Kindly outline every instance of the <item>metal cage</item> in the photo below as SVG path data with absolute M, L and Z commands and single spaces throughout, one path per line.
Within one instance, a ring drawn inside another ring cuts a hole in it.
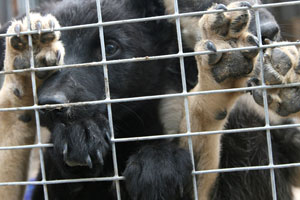
M 148 140 L 184 137 L 189 137 L 189 151 L 193 159 L 192 136 L 199 135 L 224 134 L 248 132 L 262 130 L 266 132 L 268 149 L 269 164 L 264 166 L 240 167 L 200 171 L 196 171 L 195 165 L 193 160 L 193 172 L 192 170 L 194 193 L 195 199 L 197 199 L 197 189 L 196 176 L 200 174 L 211 173 L 219 173 L 243 171 L 256 170 L 269 170 L 271 177 L 273 200 L 277 199 L 274 170 L 279 168 L 300 167 L 300 163 L 279 164 L 281 165 L 274 164 L 273 159 L 270 130 L 275 129 L 286 129 L 300 126 L 300 124 L 280 125 L 270 125 L 269 118 L 269 113 L 267 101 L 267 89 L 300 86 L 300 83 L 294 83 L 283 85 L 266 85 L 264 81 L 260 86 L 248 88 L 241 88 L 195 92 L 188 92 L 187 90 L 184 63 L 184 57 L 211 53 L 209 51 L 201 52 L 183 52 L 181 31 L 180 24 L 180 18 L 188 16 L 199 16 L 206 14 L 220 12 L 215 10 L 186 13 L 179 13 L 178 4 L 177 0 L 174 0 L 175 10 L 174 14 L 152 17 L 105 22 L 102 21 L 101 8 L 100 0 L 96 0 L 98 16 L 98 23 L 64 27 L 53 29 L 56 31 L 61 31 L 90 28 L 99 28 L 102 53 L 102 61 L 90 63 L 35 68 L 33 57 L 33 52 L 31 52 L 31 65 L 30 69 L 7 71 L 0 72 L 0 76 L 7 74 L 27 72 L 31 72 L 32 84 L 34 99 L 34 105 L 24 107 L 4 108 L 0 108 L 0 112 L 26 110 L 34 110 L 36 121 L 36 135 L 38 140 L 38 144 L 20 146 L 0 147 L 0 150 L 29 149 L 39 148 L 40 164 L 42 175 L 42 181 L 6 182 L 0 184 L 0 186 L 23 185 L 43 185 L 45 197 L 46 200 L 48 199 L 47 188 L 47 184 L 53 184 L 83 182 L 108 181 L 115 181 L 117 197 L 120 200 L 121 198 L 119 182 L 124 180 L 124 177 L 119 175 L 115 143 Z M 52 148 L 53 144 L 48 144 L 42 143 L 41 138 L 40 122 L 38 110 L 47 108 L 79 106 L 84 105 L 93 105 L 96 104 L 107 104 L 108 116 L 110 126 L 113 161 L 115 175 L 111 177 L 88 178 L 59 180 L 47 180 L 45 174 L 45 170 L 43 154 L 42 148 Z M 241 129 L 198 132 L 191 132 L 190 126 L 188 104 L 187 96 L 194 95 L 201 95 L 218 93 L 239 92 L 252 90 L 259 89 L 263 90 L 264 104 L 264 110 L 266 118 L 265 122 L 265 126 Z M 149 136 L 128 138 L 115 138 L 113 125 L 111 105 L 115 103 L 135 101 L 141 101 L 153 99 L 171 98 L 173 97 L 184 97 L 184 105 L 187 123 L 187 132 L 178 134 Z M 178 53 L 170 55 L 153 56 L 118 60 L 106 60 L 103 27 L 108 26 L 126 23 L 132 23 L 158 20 L 161 19 L 175 19 L 179 51 Z M 147 61 L 162 59 L 167 59 L 170 58 L 178 58 L 180 62 L 183 93 L 136 97 L 132 98 L 111 99 L 109 90 L 108 69 L 107 65 L 111 64 Z M 36 87 L 35 72 L 65 68 L 88 67 L 91 66 L 102 66 L 104 70 L 106 98 L 105 100 L 101 100 L 86 102 L 80 102 L 56 105 L 38 105 Z M 266 8 L 283 7 L 296 5 L 300 5 L 300 1 L 287 1 L 274 3 L 258 4 L 256 0 L 256 4 L 251 8 L 255 13 L 255 17 L 259 41 L 259 47 L 248 47 L 218 50 L 222 52 L 248 50 L 258 48 L 263 55 L 263 49 L 277 46 L 300 45 L 300 42 L 285 42 L 278 44 L 273 44 L 263 45 L 260 29 L 260 22 L 258 8 Z M 30 50 L 32 48 L 32 35 L 38 32 L 29 30 L 20 34 L 28 34 Z M 26 14 L 29 21 L 30 5 L 30 0 L 23 0 L 25 6 Z M 238 10 L 251 9 L 250 8 L 229 9 L 227 12 Z M 16 34 L 0 34 L 0 37 L 12 36 Z M 54 30 L 41 30 L 48 33 Z M 263 66 L 262 59 L 260 59 L 261 66 Z

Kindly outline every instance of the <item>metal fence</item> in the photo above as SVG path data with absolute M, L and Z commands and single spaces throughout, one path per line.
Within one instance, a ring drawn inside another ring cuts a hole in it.
M 207 14 L 223 12 L 219 10 L 203 11 L 187 13 L 179 13 L 178 4 L 177 0 L 174 0 L 175 8 L 174 14 L 152 17 L 106 22 L 102 22 L 101 7 L 100 0 L 96 0 L 98 16 L 98 23 L 72 26 L 57 28 L 53 30 L 41 30 L 41 32 L 62 31 L 95 27 L 99 29 L 102 53 L 102 61 L 97 62 L 57 66 L 35 68 L 33 57 L 33 52 L 31 52 L 31 68 L 22 70 L 2 71 L 0 75 L 16 73 L 31 72 L 32 85 L 34 101 L 34 105 L 22 107 L 4 108 L 0 108 L 0 112 L 27 110 L 34 110 L 35 114 L 37 131 L 36 132 L 38 143 L 36 144 L 20 146 L 0 147 L 0 150 L 27 149 L 39 148 L 40 162 L 40 166 L 42 174 L 42 181 L 34 181 L 12 182 L 0 183 L 0 186 L 23 185 L 43 185 L 44 189 L 45 199 L 48 199 L 47 188 L 47 184 L 52 184 L 82 182 L 109 181 L 115 181 L 116 187 L 117 199 L 121 199 L 119 182 L 124 180 L 124 177 L 119 175 L 118 170 L 117 158 L 115 144 L 123 142 L 153 140 L 160 139 L 184 137 L 189 137 L 189 151 L 193 159 L 192 136 L 201 135 L 224 134 L 257 131 L 264 130 L 267 135 L 269 164 L 264 166 L 241 167 L 209 170 L 197 171 L 193 160 L 193 172 L 192 170 L 194 193 L 197 200 L 197 189 L 196 176 L 200 174 L 244 171 L 255 170 L 269 170 L 271 177 L 273 200 L 277 199 L 274 170 L 279 168 L 300 167 L 300 163 L 274 164 L 273 160 L 270 130 L 277 129 L 283 129 L 299 127 L 300 124 L 278 125 L 270 125 L 267 98 L 267 89 L 300 86 L 300 83 L 294 83 L 283 85 L 266 85 L 264 80 L 261 85 L 249 88 L 240 88 L 194 92 L 187 92 L 184 62 L 184 57 L 207 54 L 211 53 L 210 51 L 196 52 L 183 52 L 182 40 L 180 22 L 180 17 L 195 16 L 199 16 Z M 114 177 L 109 177 L 89 178 L 58 180 L 47 180 L 45 174 L 45 170 L 43 154 L 42 148 L 50 148 L 54 145 L 42 143 L 41 138 L 40 122 L 38 110 L 48 108 L 77 106 L 88 105 L 94 105 L 97 104 L 107 104 L 108 116 L 110 126 L 112 150 L 114 169 Z M 252 90 L 261 89 L 263 92 L 265 119 L 265 126 L 230 130 L 225 130 L 198 132 L 191 132 L 187 97 L 193 95 L 200 95 L 220 93 L 239 92 Z M 111 105 L 115 103 L 169 98 L 173 97 L 184 97 L 184 105 L 187 123 L 187 132 L 178 134 L 148 136 L 128 138 L 114 138 L 113 120 Z M 175 19 L 179 51 L 178 53 L 169 55 L 154 56 L 116 60 L 106 60 L 103 27 L 127 23 L 132 23 L 158 20 L 160 19 Z M 111 64 L 147 61 L 163 59 L 178 58 L 180 62 L 183 93 L 169 94 L 117 99 L 111 99 L 109 87 L 108 70 L 107 65 Z M 106 99 L 94 101 L 47 105 L 38 105 L 35 76 L 35 72 L 60 69 L 65 68 L 91 67 L 92 66 L 102 66 L 104 70 Z M 239 10 L 251 9 L 255 11 L 256 27 L 258 31 L 259 47 L 248 47 L 218 50 L 221 52 L 225 52 L 258 49 L 260 50 L 260 54 L 263 55 L 263 49 L 272 47 L 294 45 L 300 45 L 300 42 L 285 42 L 278 44 L 273 44 L 263 45 L 260 28 L 260 22 L 258 8 L 270 8 L 300 5 L 300 1 L 291 1 L 263 4 L 259 4 L 256 0 L 256 4 L 249 8 L 244 7 L 226 10 L 227 12 Z M 32 34 L 37 34 L 37 31 L 29 30 L 20 34 L 28 34 L 29 42 L 29 47 L 32 51 Z M 26 10 L 26 14 L 29 21 L 30 5 L 30 0 L 24 0 Z M 12 36 L 17 34 L 0 34 L 0 37 Z M 263 63 L 262 56 L 259 63 L 263 68 Z M 262 69 L 262 81 L 264 78 Z

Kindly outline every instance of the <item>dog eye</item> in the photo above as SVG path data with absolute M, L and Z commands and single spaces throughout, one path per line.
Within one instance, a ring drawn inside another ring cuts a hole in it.
M 106 55 L 109 57 L 114 55 L 119 51 L 119 47 L 117 43 L 116 45 L 116 43 L 111 41 L 112 42 L 107 42 L 105 49 Z

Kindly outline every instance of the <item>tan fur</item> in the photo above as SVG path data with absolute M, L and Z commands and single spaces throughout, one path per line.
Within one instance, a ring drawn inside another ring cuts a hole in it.
M 286 65 L 286 60 L 282 60 L 281 62 L 277 63 L 273 63 L 271 59 L 271 63 L 264 58 L 264 65 L 273 66 L 271 67 L 264 68 L 271 71 L 272 69 L 277 76 L 280 81 L 281 82 L 277 84 L 282 84 L 295 83 L 300 81 L 300 77 L 298 73 L 295 73 L 295 70 L 299 64 L 300 55 L 299 50 L 299 48 L 295 46 L 285 46 L 281 47 L 276 47 L 276 49 L 280 49 L 289 59 L 292 65 L 290 70 L 284 75 L 277 72 L 276 71 L 276 67 L 280 68 Z M 286 100 L 284 99 L 289 97 L 285 95 L 289 95 L 289 91 L 288 93 L 289 88 L 279 88 L 277 89 L 271 89 L 267 90 L 268 93 L 271 97 L 273 101 L 272 102 L 269 106 L 270 111 L 273 112 L 277 110 L 279 106 L 279 104 Z M 268 48 L 265 53 L 265 57 L 266 55 L 271 58 L 272 54 L 273 48 Z M 300 112 L 298 112 L 294 114 L 291 114 L 287 117 L 300 117 Z M 272 85 L 272 83 L 269 83 L 267 79 L 265 81 L 267 85 Z M 285 93 L 281 93 L 285 91 L 287 92 Z M 260 65 L 259 61 L 257 64 Z M 277 43 L 272 43 L 275 44 Z
M 165 8 L 167 14 L 173 14 L 174 12 L 174 0 L 164 0 L 164 4 Z
M 0 112 L 0 120 L 1 124 L 0 129 L 0 146 L 13 146 L 20 145 L 33 144 L 35 136 L 34 124 L 33 120 L 29 123 L 24 123 L 18 119 L 21 115 L 25 113 L 23 110 L 18 112 Z M 26 181 L 26 174 L 28 166 L 28 159 L 30 152 L 30 150 L 21 149 L 23 150 L 0 150 L 0 161 L 1 165 L 0 170 L 0 182 L 19 181 Z M 0 103 L 1 107 L 12 107 L 26 105 L 30 105 L 32 101 L 31 89 L 30 85 L 24 90 L 25 94 L 20 100 L 14 95 L 12 90 L 15 85 L 14 83 L 10 83 L 12 77 L 8 78 L 10 76 L 16 76 L 14 75 L 7 75 L 5 78 L 4 84 L 0 93 L 1 98 Z M 14 200 L 15 199 L 22 199 L 24 186 L 0 186 L 0 192 L 1 198 Z M 24 84 L 27 81 L 23 80 Z
M 28 145 L 33 144 L 35 139 L 35 128 L 34 111 L 18 111 L 16 112 L 0 112 L 0 146 L 3 147 L 7 146 Z M 26 73 L 10 74 L 5 76 L 3 85 L 0 91 L 0 107 L 3 108 L 27 106 L 33 106 L 33 99 L 30 72 Z M 30 149 L 21 149 L 19 150 L 0 150 L 0 182 L 5 182 L 26 181 L 27 178 L 28 164 L 30 153 Z M 61 42 L 58 41 L 60 33 L 56 33 L 56 37 L 50 44 L 44 44 L 34 41 L 34 53 L 35 59 L 40 59 L 44 58 L 49 59 L 57 55 L 53 54 L 59 49 L 64 57 L 64 49 Z M 22 57 L 27 56 L 28 50 L 19 51 L 13 48 L 11 44 L 12 37 L 6 37 L 6 45 L 4 65 L 4 70 L 9 71 L 14 70 L 14 61 L 16 57 Z M 14 200 L 19 200 L 23 198 L 24 186 L 0 186 L 0 195 L 1 199 Z M 53 16 L 49 15 L 43 17 L 39 14 L 30 14 L 31 20 L 31 28 L 36 29 L 35 25 L 37 21 L 41 22 L 43 26 L 42 28 L 49 28 L 49 21 L 52 20 L 56 22 L 55 27 L 60 27 L 57 21 Z M 20 21 L 14 21 L 8 29 L 7 33 L 15 33 L 15 27 L 18 23 L 21 27 L 21 31 L 27 31 L 27 17 Z M 31 119 L 30 122 L 24 122 L 18 118 L 23 115 L 30 115 Z M 37 79 L 37 84 L 41 84 L 41 80 Z M 63 59 L 61 59 L 59 64 L 63 64 Z M 41 49 L 38 53 L 35 49 Z M 19 36 L 23 38 L 28 36 Z
M 238 93 L 223 93 L 225 94 L 203 95 L 189 97 L 189 105 L 191 124 L 191 131 L 194 132 L 214 130 L 221 130 L 226 120 L 215 120 L 215 113 L 227 109 L 228 114 L 233 105 L 240 106 L 246 105 L 251 108 L 262 117 L 265 118 L 264 108 L 259 105 L 255 102 L 250 94 L 244 94 L 240 99 Z M 202 22 L 199 27 L 196 24 L 199 19 L 198 17 L 185 17 L 181 19 L 182 36 L 191 48 L 196 41 L 200 41 L 201 45 L 197 44 L 196 51 L 206 51 L 207 49 L 203 48 L 206 37 L 213 41 L 218 49 L 231 48 L 224 40 L 232 38 L 239 38 L 237 45 L 233 47 L 240 47 L 249 46 L 246 38 L 249 33 L 246 31 L 241 31 L 237 34 L 232 32 L 228 34 L 229 38 L 220 36 L 212 29 L 206 28 L 212 24 L 215 19 L 212 15 L 205 15 L 201 18 Z M 194 155 L 201 155 L 201 160 L 195 156 L 197 170 L 214 169 L 218 168 L 220 145 L 220 135 L 213 135 L 209 136 L 201 136 L 193 137 Z M 198 91 L 216 89 L 231 88 L 245 86 L 244 84 L 247 78 L 243 78 L 238 80 L 230 80 L 223 84 L 216 83 L 210 74 L 209 69 L 210 66 L 207 66 L 208 56 L 203 55 L 197 57 L 199 72 L 199 84 L 191 91 Z M 294 46 L 279 47 L 290 59 L 292 63 L 292 69 L 284 76 L 280 77 L 283 83 L 290 83 L 299 82 L 299 75 L 293 70 L 298 66 L 299 56 L 299 50 Z M 207 200 L 211 188 L 217 176 L 216 174 L 206 174 L 198 177 L 198 199 L 203 200 Z M 270 120 L 274 122 L 278 121 L 283 118 L 275 113 L 278 104 L 282 101 L 279 95 L 280 91 L 285 89 L 268 90 L 268 94 L 272 96 L 273 102 L 270 106 Z M 174 14 L 174 0 L 164 0 L 167 14 Z M 300 169 L 295 169 L 296 174 L 295 177 L 294 185 L 299 187 L 300 183 L 298 176 Z M 224 0 L 223 3 L 228 4 L 227 8 L 234 8 L 238 3 L 231 3 L 233 0 Z M 237 13 L 242 11 L 236 12 L 227 12 L 223 14 L 227 17 L 232 19 L 231 15 L 240 15 Z M 181 124 L 181 132 L 186 132 L 185 117 Z M 187 149 L 187 137 L 181 140 L 183 146 Z M 300 118 L 300 111 L 287 117 L 296 117 Z M 271 54 L 272 48 L 266 50 L 266 54 Z M 254 62 L 259 64 L 258 57 Z M 249 2 L 253 4 L 255 2 L 251 0 Z M 244 29 L 248 28 L 249 23 Z
M 191 127 L 191 132 L 210 131 L 219 130 L 223 129 L 226 119 L 222 120 L 216 120 L 215 117 L 218 112 L 226 110 L 229 113 L 236 99 L 238 98 L 239 94 L 235 93 L 225 93 L 223 94 L 214 94 L 206 95 L 192 96 L 188 98 L 189 102 L 189 106 Z M 196 170 L 202 170 L 217 169 L 219 165 L 219 155 L 221 147 L 220 140 L 221 135 L 219 133 L 215 135 L 199 136 L 193 136 L 194 149 L 193 149 L 195 157 L 196 164 Z M 200 175 L 198 178 L 198 200 L 208 200 L 208 196 L 218 174 L 209 173 L 211 174 Z M 199 82 L 195 88 L 190 92 L 197 91 L 202 91 L 219 88 L 219 85 L 216 85 L 215 81 L 210 78 L 212 77 L 208 77 L 204 76 L 199 77 Z M 181 126 L 181 132 L 186 132 L 186 127 L 185 118 L 183 118 Z M 181 145 L 188 149 L 187 138 L 181 138 Z M 197 155 L 200 157 L 196 157 Z
M 29 144 L 33 144 L 35 136 L 34 122 L 24 123 L 18 118 L 26 112 L 20 111 L 18 112 L 0 112 L 0 120 L 1 124 L 0 129 L 0 146 L 12 146 Z M 24 75 L 13 74 L 15 75 L 6 75 L 4 81 L 0 94 L 0 104 L 1 108 L 15 107 L 20 106 L 29 106 L 33 104 L 31 82 L 29 74 Z M 31 150 L 22 150 L 10 150 L 0 151 L 0 163 L 2 163 L 0 169 L 0 182 L 19 181 L 26 181 L 26 173 L 28 166 L 28 158 Z M 22 199 L 24 186 L 6 186 L 4 187 L 0 187 L 0 194 L 3 199 Z M 7 71 L 13 70 L 13 60 L 17 53 L 10 45 L 10 38 L 6 38 L 6 48 L 4 65 L 4 69 Z M 15 88 L 22 92 L 22 97 L 20 98 L 14 95 Z M 33 116 L 33 112 L 29 113 Z M 9 29 L 8 33 L 10 33 Z
M 241 93 L 219 93 L 213 94 L 192 96 L 188 97 L 189 105 L 191 128 L 191 132 L 222 130 L 227 118 L 221 119 L 217 119 L 216 116 L 221 112 L 226 111 L 228 114 Z M 196 170 L 202 170 L 217 169 L 219 166 L 219 161 L 221 146 L 220 141 L 221 135 L 219 134 L 212 135 L 194 136 L 193 141 L 194 153 L 196 165 Z M 195 48 L 195 51 L 207 51 L 204 44 L 209 40 L 213 42 L 217 49 L 231 49 L 233 45 L 226 40 L 237 37 L 237 46 L 242 46 L 246 45 L 246 38 L 249 34 L 247 31 L 249 22 L 240 33 L 230 33 L 226 36 L 220 36 L 215 31 L 210 28 L 216 19 L 216 15 L 204 15 L 200 20 L 198 25 L 202 40 L 198 42 Z M 198 83 L 192 91 L 205 91 L 209 90 L 233 88 L 240 87 L 244 87 L 247 79 L 247 77 L 234 78 L 229 78 L 220 83 L 214 79 L 211 71 L 211 67 L 208 63 L 209 55 L 200 55 L 196 57 L 198 68 Z M 208 174 L 203 174 L 198 176 L 198 200 L 209 200 L 209 196 L 218 174 L 210 173 Z M 237 16 L 242 14 L 239 12 L 233 12 L 224 14 L 228 19 L 232 19 Z M 186 132 L 186 123 L 184 117 L 181 123 L 181 132 Z M 181 138 L 181 146 L 188 148 L 187 138 Z M 234 2 L 228 6 L 229 8 L 237 6 Z

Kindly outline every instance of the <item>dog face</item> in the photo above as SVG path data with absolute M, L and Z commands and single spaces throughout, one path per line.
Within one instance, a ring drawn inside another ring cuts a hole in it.
M 109 142 L 110 134 L 106 104 L 99 104 L 95 105 L 79 106 L 50 110 L 40 110 L 41 124 L 47 126 L 52 133 L 52 141 L 55 147 L 48 151 L 64 173 L 70 173 L 70 167 L 79 166 L 88 166 L 95 169 L 88 172 L 96 175 L 104 167 L 111 170 L 112 166 L 106 162 L 111 156 L 106 155 L 112 150 Z M 166 21 L 152 21 L 154 22 L 125 24 L 113 26 L 104 26 L 106 60 L 126 59 L 136 57 L 151 56 L 175 53 L 177 48 L 169 48 L 173 43 L 174 33 Z M 103 65 L 90 67 L 62 69 L 53 73 L 41 86 L 38 90 L 39 105 L 87 101 L 102 100 L 107 99 L 106 92 Z M 123 63 L 108 65 L 108 74 L 111 99 L 163 94 L 169 79 L 165 59 L 156 61 Z M 163 132 L 158 117 L 158 100 L 112 104 L 114 131 L 116 137 L 120 137 L 157 134 Z M 102 55 L 99 36 L 99 27 L 94 28 L 75 30 L 62 32 L 61 38 L 64 44 L 66 53 L 64 59 L 66 64 L 76 64 L 101 61 Z M 58 20 L 62 26 L 97 23 L 98 19 L 95 1 L 64 1 L 49 10 L 54 10 L 53 14 Z M 107 0 L 101 1 L 103 20 L 105 22 L 158 15 L 152 13 L 159 11 L 150 9 L 152 5 L 146 6 L 148 9 L 141 9 L 140 0 L 135 3 L 131 1 L 115 1 Z M 129 153 L 119 159 L 126 160 Z M 125 162 L 120 162 L 121 169 Z M 80 169 L 80 174 L 85 170 Z
M 66 69 L 60 70 L 47 80 L 39 90 L 39 104 L 45 104 L 63 103 L 85 101 L 101 100 L 106 99 L 103 70 L 103 66 L 94 66 L 96 67 Z M 128 59 L 128 58 L 168 54 L 169 52 L 167 47 L 160 46 L 169 39 L 168 30 L 163 37 L 154 31 L 161 28 L 160 22 L 150 22 L 146 23 L 138 23 L 117 25 L 104 27 L 106 60 Z M 109 65 L 108 70 L 109 83 L 111 98 L 120 98 L 151 95 L 162 93 L 162 88 L 157 86 L 165 84 L 162 78 L 166 70 L 164 66 L 165 61 L 152 61 L 148 62 L 138 62 Z M 65 63 L 70 64 L 93 62 L 102 60 L 99 33 L 99 28 L 89 28 L 62 32 L 62 39 L 66 50 Z M 67 5 L 61 5 L 62 9 L 58 9 L 54 14 L 63 26 L 94 23 L 98 21 L 95 1 L 88 1 L 80 4 L 75 2 Z M 109 21 L 126 19 L 144 17 L 147 10 L 139 10 L 137 6 L 123 0 L 121 4 L 113 1 L 102 1 L 103 21 Z M 106 113 L 106 105 L 98 105 L 96 106 L 90 106 L 64 109 L 64 112 L 60 109 L 60 118 L 67 118 L 67 120 L 75 120 L 91 115 L 95 112 Z M 65 6 L 70 10 L 71 16 L 65 16 Z M 54 118 L 57 119 L 56 112 Z M 44 112 L 49 114 L 50 117 L 50 112 Z

